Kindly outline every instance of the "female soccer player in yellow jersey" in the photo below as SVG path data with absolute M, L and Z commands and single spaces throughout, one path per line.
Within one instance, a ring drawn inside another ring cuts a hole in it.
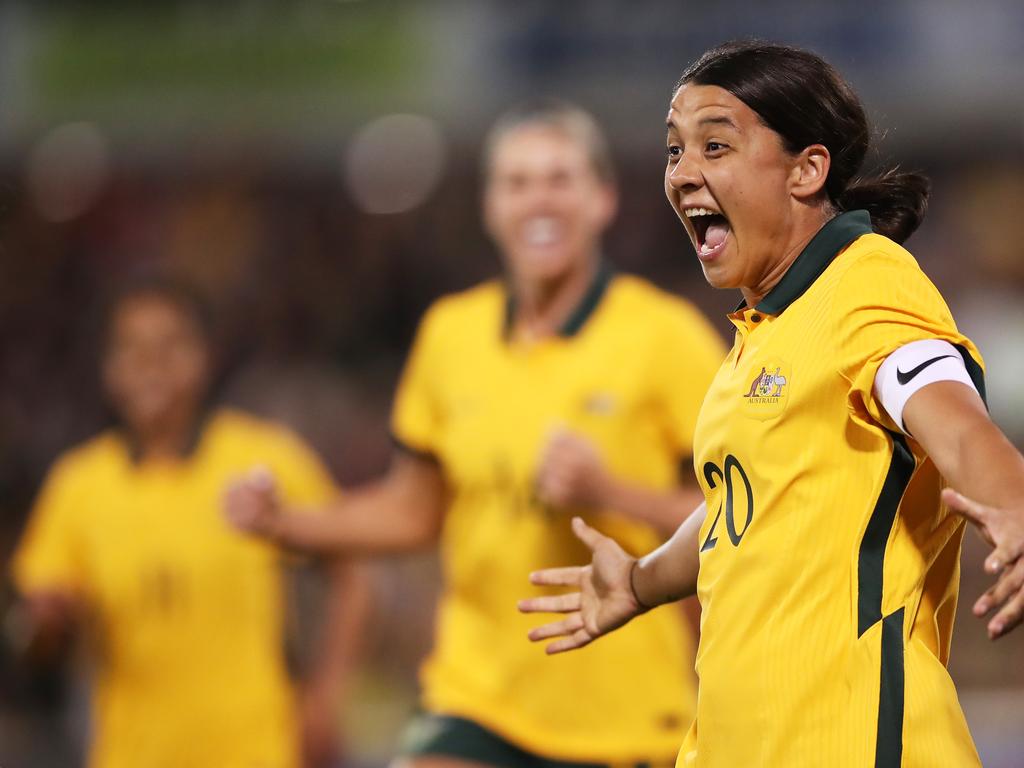
M 579 519 L 574 529 L 593 551 L 592 565 L 545 570 L 532 576 L 534 584 L 575 586 L 580 591 L 522 601 L 522 610 L 565 612 L 566 618 L 531 631 L 532 640 L 551 639 L 549 653 L 581 648 L 659 604 L 697 592 L 702 606 L 697 717 L 679 754 L 678 765 L 709 768 L 977 766 L 978 758 L 945 667 L 958 591 L 958 558 L 966 515 L 996 547 L 987 565 L 1001 580 L 974 608 L 978 615 L 1002 607 L 988 627 L 994 638 L 1021 621 L 1024 460 L 986 415 L 980 356 L 958 331 L 941 297 L 900 243 L 918 226 L 925 212 L 927 181 L 921 176 L 891 171 L 867 180 L 856 179 L 871 135 L 860 102 L 842 77 L 817 55 L 787 47 L 744 41 L 709 50 L 685 72 L 672 95 L 669 109 L 665 190 L 713 287 L 740 289 L 744 300 L 730 318 L 736 328 L 735 343 L 708 392 L 695 434 L 695 465 L 706 499 L 666 545 L 637 560 Z
M 692 307 L 637 278 L 614 274 L 600 256 L 600 237 L 614 214 L 616 200 L 607 150 L 593 119 L 574 107 L 546 103 L 507 115 L 495 126 L 486 149 L 484 211 L 487 228 L 503 254 L 506 276 L 436 302 L 423 319 L 397 393 L 391 426 L 400 447 L 389 474 L 376 486 L 348 495 L 325 516 L 279 514 L 259 476 L 235 487 L 228 508 L 235 523 L 294 548 L 367 553 L 402 552 L 440 542 L 444 579 L 434 649 L 422 670 L 424 714 L 412 723 L 404 750 L 407 761 L 418 768 L 453 768 L 470 765 L 539 768 L 578 765 L 670 765 L 693 714 L 692 637 L 678 611 L 646 617 L 607 645 L 551 665 L 522 639 L 530 619 L 517 613 L 514 600 L 529 571 L 564 561 L 586 562 L 587 551 L 571 533 L 569 510 L 584 509 L 594 527 L 621 538 L 636 553 L 663 540 L 698 499 L 700 491 L 680 487 L 679 462 L 691 455 L 691 434 L 701 399 L 724 353 L 719 338 Z M 630 705 L 622 707 L 622 678 L 629 680 Z
M 257 462 L 274 469 L 283 495 L 296 503 L 320 503 L 336 495 L 331 478 L 311 450 L 283 428 L 236 411 L 204 408 L 210 353 L 201 304 L 186 287 L 162 280 L 145 280 L 123 289 L 110 309 L 103 365 L 104 385 L 120 424 L 66 453 L 50 470 L 13 563 L 15 580 L 33 619 L 36 649 L 55 646 L 54 639 L 79 629 L 95 654 L 91 745 L 88 764 L 91 768 L 294 768 L 326 765 L 330 759 L 336 709 L 367 601 L 356 572 L 342 562 L 333 566 L 321 654 L 299 701 L 293 696 L 285 664 L 283 595 L 279 552 L 238 535 L 224 523 L 220 505 L 224 484 Z

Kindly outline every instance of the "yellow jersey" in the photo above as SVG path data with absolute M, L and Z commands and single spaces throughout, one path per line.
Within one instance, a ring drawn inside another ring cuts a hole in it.
M 278 550 L 232 531 L 221 513 L 221 498 L 229 478 L 261 464 L 276 476 L 282 498 L 295 505 L 321 504 L 334 494 L 332 481 L 316 456 L 289 431 L 237 412 L 221 409 L 208 418 L 191 455 L 180 460 L 136 462 L 127 443 L 114 431 L 107 432 L 68 452 L 56 462 L 45 482 L 14 560 L 15 581 L 22 592 L 57 590 L 74 592 L 88 609 L 89 638 L 96 654 L 93 696 L 93 733 L 89 763 L 91 768 L 292 768 L 298 765 L 298 744 L 292 695 L 283 656 L 283 597 Z
M 865 210 L 839 215 L 822 228 L 775 287 L 755 308 L 743 306 L 730 316 L 736 327 L 735 343 L 708 392 L 696 431 L 695 467 L 706 495 L 708 514 L 700 533 L 698 594 L 703 610 L 697 664 L 699 691 L 697 718 L 681 750 L 678 765 L 706 768 L 827 766 L 831 768 L 977 766 L 979 762 L 946 667 L 958 590 L 963 520 L 940 505 L 941 477 L 915 440 L 901 433 L 872 394 L 876 370 L 889 354 L 909 342 L 936 338 L 955 344 L 980 392 L 984 393 L 980 354 L 958 331 L 943 299 L 909 253 L 891 240 L 873 233 Z
M 552 429 L 562 426 L 588 438 L 597 445 L 609 470 L 619 478 L 654 489 L 670 489 L 679 482 L 680 465 L 692 456 L 692 434 L 702 397 L 725 352 L 719 336 L 693 307 L 638 278 L 612 275 L 604 266 L 559 335 L 538 341 L 511 341 L 507 334 L 512 311 L 502 284 L 493 281 L 436 302 L 423 319 L 396 397 L 392 427 L 399 444 L 437 459 L 452 493 L 442 532 L 441 552 L 444 580 L 433 651 L 421 671 L 424 707 L 431 712 L 467 717 L 530 752 L 562 761 L 629 762 L 672 757 L 694 713 L 693 636 L 679 611 L 654 612 L 582 651 L 550 658 L 525 638 L 533 622 L 515 609 L 531 570 L 589 560 L 589 553 L 570 531 L 570 511 L 543 507 L 533 493 L 538 460 Z M 610 513 L 595 513 L 589 519 L 637 555 L 656 547 L 660 539 L 651 528 Z

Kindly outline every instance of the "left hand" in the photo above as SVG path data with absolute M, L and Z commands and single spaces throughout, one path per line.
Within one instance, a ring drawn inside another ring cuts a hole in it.
M 338 728 L 336 698 L 328 691 L 323 690 L 323 686 L 312 684 L 301 692 L 300 705 L 300 714 L 302 765 L 306 768 L 328 768 L 337 764 L 342 752 L 339 745 L 341 741 Z
M 555 507 L 580 507 L 599 508 L 606 505 L 605 500 L 610 479 L 595 445 L 590 441 L 563 428 L 554 432 L 543 450 L 537 473 L 537 493 L 541 501 Z
M 1024 536 L 1024 514 L 1020 510 L 1002 509 L 988 506 L 968 498 L 950 488 L 945 488 L 942 493 L 942 500 L 954 511 L 968 519 L 976 526 L 983 537 L 994 549 L 985 562 L 985 568 L 988 573 L 998 576 L 996 583 L 979 598 L 973 607 L 975 616 L 982 617 L 997 609 L 995 616 L 989 621 L 987 629 L 990 639 L 996 639 L 1008 633 L 1024 620 Z

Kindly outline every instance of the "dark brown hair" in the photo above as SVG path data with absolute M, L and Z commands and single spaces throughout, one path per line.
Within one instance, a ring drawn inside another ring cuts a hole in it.
M 862 104 L 850 85 L 833 67 L 816 54 L 798 48 L 758 41 L 733 41 L 708 50 L 684 72 L 674 90 L 687 83 L 718 86 L 728 91 L 757 113 L 764 124 L 780 135 L 787 151 L 796 153 L 813 144 L 823 144 L 829 151 L 832 160 L 825 187 L 829 200 L 838 211 L 867 209 L 876 232 L 902 243 L 916 230 L 925 216 L 930 185 L 926 176 L 892 168 L 866 178 L 858 176 L 870 146 L 871 131 Z

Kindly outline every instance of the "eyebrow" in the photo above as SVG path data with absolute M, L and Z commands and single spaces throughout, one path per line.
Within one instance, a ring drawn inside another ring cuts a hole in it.
M 718 117 L 711 117 L 703 118 L 698 121 L 698 125 L 717 124 L 728 126 L 735 130 L 739 130 L 734 122 L 727 116 L 720 116 Z
M 702 126 L 710 124 L 720 125 L 724 125 L 733 129 L 734 130 L 739 131 L 738 127 L 729 117 L 723 116 L 717 117 L 707 117 L 703 118 L 698 121 L 698 126 Z M 666 121 L 666 126 L 671 129 L 673 126 L 671 119 Z

